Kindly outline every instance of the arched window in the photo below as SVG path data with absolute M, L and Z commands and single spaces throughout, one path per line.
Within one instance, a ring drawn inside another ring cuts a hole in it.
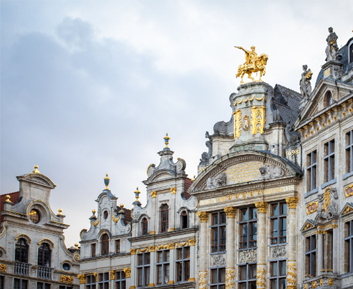
M 17 241 L 15 249 L 15 261 L 20 262 L 28 263 L 28 246 L 26 240 L 22 238 L 21 238 Z
M 142 227 L 142 235 L 147 235 L 148 233 L 148 222 L 147 218 L 143 218 L 142 223 L 141 221 Z
M 332 95 L 331 91 L 327 91 L 325 95 L 325 107 L 327 107 L 331 105 L 332 103 Z
M 184 229 L 188 228 L 188 216 L 186 211 L 183 211 L 181 214 L 181 228 Z
M 107 255 L 109 252 L 109 238 L 108 234 L 103 234 L 101 238 L 101 255 Z
M 51 265 L 51 251 L 49 245 L 46 243 L 42 243 L 38 250 L 38 264 L 39 266 L 50 267 Z
M 161 206 L 161 230 L 162 234 L 163 232 L 167 232 L 168 230 L 168 210 L 169 208 L 167 204 L 165 204 Z

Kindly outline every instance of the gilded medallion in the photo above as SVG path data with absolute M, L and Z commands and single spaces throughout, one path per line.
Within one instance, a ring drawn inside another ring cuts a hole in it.
M 250 123 L 249 116 L 245 115 L 243 119 L 242 126 L 243 130 L 245 131 L 249 130 L 250 126 Z

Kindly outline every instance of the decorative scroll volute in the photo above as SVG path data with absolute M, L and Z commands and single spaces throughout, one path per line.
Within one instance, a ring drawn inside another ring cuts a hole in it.
M 240 108 L 233 113 L 234 117 L 234 139 L 236 139 L 240 137 L 241 133 L 241 128 L 242 124 L 241 117 L 242 114 Z

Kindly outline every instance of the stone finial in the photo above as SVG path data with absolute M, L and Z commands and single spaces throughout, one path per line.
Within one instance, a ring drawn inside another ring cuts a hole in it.
M 268 203 L 262 201 L 260 202 L 256 202 L 255 205 L 258 210 L 258 213 L 266 213 L 267 211 Z
M 10 195 L 6 195 L 5 199 L 6 197 L 5 203 L 11 203 L 11 199 L 10 201 L 11 197 Z
M 203 223 L 204 222 L 206 223 L 208 221 L 208 217 L 209 213 L 207 212 L 197 212 L 197 216 L 199 217 L 201 222 Z
M 170 148 L 168 147 L 170 136 L 169 138 L 168 134 L 167 132 L 165 138 L 164 136 L 165 146 L 166 144 L 165 148 Z
M 227 218 L 235 218 L 236 212 L 236 208 L 232 207 L 226 207 L 225 206 L 224 211 L 226 214 Z
M 39 166 L 37 165 L 35 165 L 34 167 L 34 171 L 33 169 L 32 173 L 40 173 L 39 169 L 38 171 Z
M 107 172 L 105 179 L 104 177 L 104 182 L 105 186 L 106 186 L 104 190 L 108 190 L 109 192 L 109 187 L 108 186 L 110 182 L 110 179 Z
M 134 192 L 136 201 L 139 202 L 139 196 L 141 192 L 139 191 L 138 186 Z

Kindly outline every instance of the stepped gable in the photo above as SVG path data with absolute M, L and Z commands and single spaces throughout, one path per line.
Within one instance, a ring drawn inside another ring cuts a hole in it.
M 20 192 L 18 191 L 16 192 L 14 192 L 6 194 L 0 195 L 0 223 L 1 225 L 3 221 L 3 217 L 1 213 L 4 209 L 4 203 L 6 199 L 6 196 L 9 195 L 10 197 L 11 202 L 14 204 L 16 204 L 19 199 Z
M 301 94 L 281 85 L 277 84 L 276 85 L 274 89 L 274 95 L 273 102 L 274 106 L 278 109 L 281 117 L 283 121 L 287 123 L 290 121 L 293 123 L 297 118 L 299 114 L 299 104 L 302 99 L 302 98 Z

